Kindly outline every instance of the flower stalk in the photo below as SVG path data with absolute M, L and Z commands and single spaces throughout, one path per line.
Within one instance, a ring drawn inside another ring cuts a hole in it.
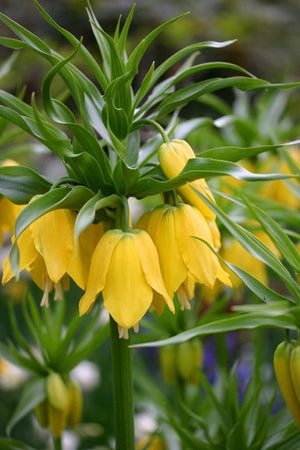
M 132 353 L 129 347 L 129 340 L 120 339 L 117 323 L 110 316 L 111 344 L 112 366 L 113 400 L 114 410 L 115 440 L 115 446 L 116 450 L 121 450 L 126 448 L 126 450 L 134 450 L 135 446 L 134 433 L 134 418 L 133 395 L 132 368 Z

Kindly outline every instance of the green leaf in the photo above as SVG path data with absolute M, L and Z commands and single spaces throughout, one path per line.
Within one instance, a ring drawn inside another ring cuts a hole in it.
M 18 405 L 7 425 L 7 434 L 10 435 L 12 428 L 21 420 L 34 409 L 36 405 L 43 401 L 46 397 L 45 378 L 36 378 L 27 383 L 23 391 Z
M 157 118 L 167 114 L 179 107 L 186 104 L 191 101 L 206 93 L 210 93 L 224 88 L 233 87 L 244 90 L 250 90 L 264 88 L 281 88 L 296 87 L 299 83 L 281 84 L 272 84 L 260 79 L 238 76 L 234 77 L 222 78 L 216 78 L 195 83 L 187 87 L 180 89 L 166 98 L 159 106 L 156 113 L 154 113 L 152 118 L 156 119 Z
M 74 116 L 70 109 L 65 105 L 57 100 L 53 99 L 51 95 L 51 85 L 54 78 L 67 63 L 73 59 L 79 50 L 81 43 L 81 41 L 77 47 L 71 55 L 64 59 L 53 66 L 44 78 L 42 84 L 41 88 L 42 100 L 44 108 L 49 117 L 53 120 L 59 123 L 69 123 L 67 122 L 75 123 L 76 121 Z
M 70 153 L 64 157 L 64 160 L 69 174 L 79 182 L 80 184 L 85 185 L 90 188 L 93 192 L 97 192 L 100 188 L 104 192 L 109 192 L 113 189 L 112 180 L 110 173 L 110 169 L 106 161 L 105 165 L 101 166 L 92 154 L 85 152 L 77 154 L 72 154 Z M 103 154 L 102 160 L 106 158 Z
M 18 278 L 19 270 L 19 254 L 17 244 L 17 239 L 24 230 L 34 221 L 47 212 L 62 208 L 79 210 L 82 205 L 92 196 L 92 192 L 87 188 L 83 186 L 76 186 L 71 189 L 67 187 L 61 187 L 51 190 L 45 194 L 38 197 L 24 208 L 17 218 L 15 229 L 15 233 L 16 239 L 12 247 L 10 254 L 10 262 L 12 269 Z
M 152 78 L 150 88 L 161 78 L 163 74 L 169 70 L 172 67 L 180 60 L 190 54 L 206 48 L 222 48 L 232 44 L 236 40 L 232 40 L 228 41 L 221 42 L 213 41 L 206 41 L 198 43 L 195 43 L 181 49 L 174 54 L 162 63 L 155 71 Z
M 23 116 L 9 108 L 8 107 L 0 106 L 0 116 L 7 120 L 9 122 L 13 123 L 34 137 L 41 142 L 60 158 L 67 152 L 67 150 L 71 149 L 71 145 L 70 141 L 64 133 L 60 130 L 49 123 L 45 122 L 44 120 L 39 117 L 37 122 L 37 116 L 33 117 L 35 118 Z
M 29 359 L 31 360 L 32 364 L 36 366 L 36 373 L 40 373 L 43 372 L 43 367 L 39 360 L 37 359 L 24 336 L 23 335 L 17 322 L 16 317 L 13 310 L 13 306 L 11 303 L 9 306 L 9 313 L 13 336 L 16 342 L 20 348 Z
M 79 53 L 83 56 L 87 64 L 91 69 L 93 73 L 96 77 L 103 89 L 107 86 L 107 81 L 97 62 L 86 48 L 82 44 L 79 49 Z M 53 18 L 49 16 L 49 15 L 36 0 L 34 0 L 36 6 L 39 11 L 45 20 L 53 27 L 58 31 L 76 48 L 81 42 L 72 34 L 56 23 Z
M 126 65 L 126 70 L 131 70 L 134 68 L 137 70 L 139 63 L 145 52 L 154 39 L 165 29 L 173 23 L 184 17 L 188 13 L 185 13 L 178 16 L 167 21 L 152 31 L 139 43 L 131 54 Z
M 139 180 L 131 194 L 139 198 L 149 195 L 152 195 L 171 190 L 184 184 L 187 182 L 202 178 L 225 175 L 230 175 L 237 179 L 247 181 L 262 181 L 279 179 L 290 178 L 291 176 L 280 174 L 258 174 L 250 172 L 238 165 L 231 162 L 204 158 L 197 158 L 189 159 L 184 168 L 178 176 L 166 181 L 161 181 L 154 178 L 145 176 Z
M 0 341 L 0 355 L 3 359 L 8 361 L 12 364 L 19 366 L 19 364 L 17 360 L 12 353 L 9 345 L 5 344 L 4 343 Z
M 269 236 L 285 259 L 295 271 L 298 274 L 300 274 L 300 256 L 292 242 L 284 231 L 276 221 L 269 215 L 255 205 L 250 203 L 245 196 L 241 196 L 242 200 L 253 213 L 258 222 L 262 225 L 262 227 L 265 232 Z
M 259 154 L 270 151 L 275 150 L 281 147 L 299 144 L 300 140 L 298 141 L 290 142 L 271 145 L 266 145 L 251 147 L 242 147 L 232 146 L 218 147 L 209 149 L 197 154 L 198 157 L 209 158 L 222 160 L 236 162 L 246 158 L 250 158 Z
M 276 302 L 266 305 L 257 305 L 257 312 L 253 312 L 244 314 L 236 313 L 230 313 L 228 318 L 224 318 L 209 322 L 178 334 L 170 338 L 161 340 L 131 345 L 135 348 L 140 347 L 160 347 L 165 345 L 182 343 L 197 336 L 204 336 L 212 334 L 238 330 L 259 328 L 264 327 L 277 327 L 295 330 L 296 326 L 294 323 L 293 317 L 290 311 L 289 302 Z
M 112 195 L 107 197 L 103 197 L 102 193 L 100 192 L 94 196 L 83 205 L 78 214 L 76 219 L 74 235 L 76 241 L 81 233 L 90 225 L 95 221 L 97 211 L 102 208 L 117 208 L 121 206 L 120 199 L 117 195 Z
M 241 72 L 249 76 L 253 76 L 249 72 L 237 65 L 231 63 L 219 62 L 211 62 L 209 63 L 204 63 L 190 67 L 186 68 L 183 65 L 183 69 L 178 70 L 175 75 L 166 79 L 157 85 L 149 96 L 146 101 L 142 106 L 137 112 L 137 117 L 139 117 L 156 104 L 161 102 L 165 97 L 167 102 L 169 97 L 167 93 L 174 89 L 171 88 L 184 79 L 194 74 L 204 70 L 217 69 L 224 68 Z
M 194 190 L 212 210 L 227 229 L 241 244 L 248 252 L 263 262 L 273 270 L 282 280 L 291 294 L 294 302 L 300 303 L 300 288 L 297 282 L 293 278 L 287 269 L 268 247 L 264 244 L 250 232 L 238 224 L 231 220 L 229 216 L 222 211 L 216 204 L 209 201 L 199 192 L 193 188 Z
M 7 450 L 34 450 L 33 448 L 19 441 L 13 439 L 5 438 L 0 438 L 0 449 Z
M 43 40 L 38 37 L 25 28 L 18 24 L 14 21 L 2 13 L 0 13 L 0 19 L 18 36 L 30 47 L 41 53 L 49 54 L 50 50 L 48 46 L 43 42 Z
M 222 261 L 226 264 L 245 284 L 255 295 L 263 301 L 268 302 L 272 302 L 286 300 L 290 300 L 283 296 L 282 296 L 263 284 L 257 279 L 247 272 L 246 272 L 237 266 L 223 260 Z
M 111 168 L 108 157 L 99 142 L 93 134 L 85 128 L 78 124 L 74 124 L 68 123 L 67 126 L 74 136 L 73 143 L 73 149 L 76 154 L 81 153 L 88 153 L 96 160 L 97 164 L 97 169 L 101 171 L 100 179 L 103 193 L 110 193 L 111 189 L 113 189 L 113 182 L 111 172 Z
M 20 204 L 27 204 L 33 196 L 43 194 L 49 190 L 52 184 L 52 182 L 30 169 L 22 166 L 4 166 L 0 168 L 0 192 L 10 200 L 15 203 Z
M 130 133 L 127 140 L 126 157 L 126 163 L 127 167 L 135 167 L 137 163 L 139 155 L 140 147 L 140 134 L 138 130 L 137 130 Z
M 108 338 L 109 334 L 109 322 L 108 324 L 103 325 L 95 331 L 93 331 L 93 337 L 81 342 L 73 348 L 73 350 L 66 358 L 63 362 L 62 368 L 67 372 L 70 371 L 83 360 L 87 358 L 95 352 L 104 341 Z M 97 328 L 93 326 L 91 330 L 95 330 Z
M 120 54 L 123 55 L 123 58 L 125 61 L 127 37 L 133 17 L 135 9 L 135 3 L 131 8 L 129 14 L 128 14 L 119 37 L 117 40 L 117 47 L 119 51 Z

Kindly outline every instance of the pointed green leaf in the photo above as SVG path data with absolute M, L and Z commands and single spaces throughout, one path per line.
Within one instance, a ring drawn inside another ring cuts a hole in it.
M 42 7 L 36 0 L 34 0 L 36 6 L 39 11 L 43 17 L 48 23 L 62 34 L 75 48 L 79 45 L 80 41 L 71 33 L 59 25 L 54 20 Z M 88 65 L 91 69 L 93 73 L 96 77 L 103 89 L 106 87 L 107 82 L 104 75 L 96 61 L 87 49 L 81 44 L 79 52 L 84 58 Z
M 261 305 L 265 308 L 258 308 L 258 312 L 253 312 L 244 314 L 236 313 L 228 314 L 228 317 L 209 322 L 178 334 L 175 336 L 162 340 L 132 345 L 133 348 L 142 347 L 160 347 L 165 345 L 182 343 L 197 336 L 203 336 L 218 333 L 222 333 L 230 331 L 246 329 L 253 329 L 263 327 L 277 327 L 295 330 L 296 326 L 294 322 L 293 317 L 290 313 L 289 303 L 287 302 L 279 304 L 279 302 L 266 305 Z
M 258 174 L 250 172 L 238 165 L 231 162 L 211 159 L 200 157 L 202 158 L 194 158 L 189 160 L 179 175 L 167 181 L 162 181 L 153 177 L 144 177 L 139 180 L 131 194 L 139 198 L 149 195 L 152 195 L 173 189 L 190 181 L 204 177 L 205 178 L 224 175 L 230 175 L 237 179 L 247 181 L 260 181 L 290 178 L 290 176 L 281 174 Z
M 34 409 L 36 405 L 43 401 L 46 397 L 45 378 L 36 378 L 31 381 L 27 383 L 23 391 L 18 405 L 12 416 L 9 421 L 7 428 L 7 434 L 10 435 L 12 428 L 21 420 Z
M 18 204 L 27 204 L 31 199 L 35 195 L 43 194 L 49 190 L 52 184 L 52 181 L 41 176 L 29 168 L 20 166 L 4 166 L 0 168 L 0 193 L 7 197 L 11 201 Z
M 263 262 L 273 270 L 281 279 L 285 284 L 292 296 L 293 301 L 300 303 L 300 288 L 298 284 L 294 279 L 286 268 L 270 249 L 251 233 L 240 225 L 236 223 L 215 204 L 209 201 L 199 192 L 193 188 L 193 189 L 212 210 L 227 229 L 241 244 L 248 252 Z
M 266 145 L 250 147 L 245 147 L 229 146 L 212 148 L 204 151 L 196 155 L 199 157 L 216 159 L 229 161 L 236 162 L 246 158 L 250 158 L 259 154 L 262 153 L 278 149 L 278 148 L 292 145 L 296 145 L 300 143 L 300 140 L 291 142 L 274 144 L 275 145 Z
M 97 211 L 102 208 L 115 208 L 120 207 L 121 203 L 120 202 L 120 198 L 116 195 L 111 195 L 107 197 L 103 197 L 102 193 L 100 192 L 94 196 L 83 205 L 78 214 L 76 219 L 74 235 L 76 241 L 81 233 L 90 225 L 95 221 Z
M 129 58 L 126 66 L 127 70 L 132 70 L 132 68 L 137 68 L 145 52 L 154 39 L 165 29 L 173 23 L 184 17 L 188 13 L 184 13 L 167 21 L 149 33 L 137 46 L 131 54 Z

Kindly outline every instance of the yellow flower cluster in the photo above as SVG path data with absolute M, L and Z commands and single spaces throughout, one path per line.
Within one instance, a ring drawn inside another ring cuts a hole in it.
M 160 315 L 166 305 L 174 312 L 173 296 L 176 292 L 182 309 L 190 309 L 189 300 L 193 299 L 196 282 L 212 288 L 217 280 L 229 286 L 231 285 L 228 274 L 223 270 L 212 248 L 218 251 L 220 247 L 220 234 L 215 221 L 215 215 L 197 194 L 192 186 L 213 202 L 214 198 L 204 179 L 200 179 L 177 189 L 177 201 L 173 204 L 164 204 L 145 214 L 139 219 L 134 229 L 124 231 L 120 229 L 110 229 L 106 231 L 102 223 L 90 225 L 80 236 L 78 242 L 74 243 L 74 230 L 76 215 L 73 211 L 62 209 L 49 212 L 32 223 L 18 238 L 18 245 L 20 252 L 19 270 L 27 270 L 35 282 L 44 292 L 42 305 L 48 306 L 48 294 L 54 287 L 57 300 L 62 296 L 62 284 L 66 289 L 69 275 L 84 292 L 79 304 L 80 315 L 87 313 L 93 306 L 98 294 L 102 292 L 105 308 L 118 324 L 120 337 L 127 337 L 129 328 L 133 327 L 137 330 L 139 321 L 152 306 Z M 189 159 L 196 156 L 186 141 L 174 140 L 162 145 L 159 151 L 159 161 L 166 178 L 172 178 L 179 174 Z M 7 257 L 3 267 L 3 283 L 7 283 L 14 275 Z

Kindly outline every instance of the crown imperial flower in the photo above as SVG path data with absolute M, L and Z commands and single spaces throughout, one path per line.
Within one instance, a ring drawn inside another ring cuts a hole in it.
M 77 248 L 75 248 L 74 237 L 74 228 L 76 215 L 72 211 L 64 209 L 60 209 L 46 213 L 27 227 L 17 240 L 20 255 L 19 270 L 27 270 L 36 284 L 44 291 L 44 295 L 41 304 L 48 307 L 48 294 L 55 287 L 55 299 L 62 299 L 62 289 L 61 282 L 66 289 L 68 285 L 67 273 L 71 276 L 78 286 L 84 289 L 87 281 L 88 271 L 90 260 L 92 255 L 92 251 L 103 232 L 103 224 L 92 225 L 85 230 L 79 238 Z M 13 278 L 14 274 L 9 261 L 9 256 L 4 260 L 2 284 L 5 284 Z
M 134 230 L 127 232 L 118 229 L 106 231 L 99 241 L 92 257 L 89 276 L 85 293 L 80 301 L 79 307 L 80 315 L 87 313 L 92 307 L 98 294 L 102 291 L 105 307 L 120 327 L 126 330 L 135 326 L 151 306 L 153 299 L 153 293 L 156 292 L 162 296 L 172 312 L 174 312 L 174 306 L 172 300 L 167 292 L 162 279 L 157 251 L 149 235 L 144 230 Z
M 188 160 L 196 157 L 195 153 L 187 142 L 183 140 L 175 139 L 165 143 L 163 143 L 159 149 L 158 156 L 161 167 L 166 177 L 169 179 L 176 177 L 182 171 Z M 184 201 L 198 208 L 207 219 L 211 221 L 215 220 L 215 215 L 211 210 L 201 199 L 193 189 L 194 188 L 209 199 L 209 200 L 214 202 L 214 198 L 206 182 L 203 178 L 201 178 L 179 187 L 176 189 Z
M 203 214 L 195 207 L 182 203 L 177 206 L 167 205 L 163 205 L 153 210 L 152 213 L 147 212 L 137 223 L 136 227 L 144 227 L 151 237 L 157 248 L 163 277 L 168 294 L 172 297 L 177 292 L 183 308 L 188 309 L 189 305 L 188 301 L 193 297 L 195 282 L 213 287 L 217 278 L 226 284 L 230 285 L 228 274 L 222 269 L 217 257 L 207 245 L 202 240 L 206 241 L 210 246 L 214 245 L 212 234 L 209 226 Z

